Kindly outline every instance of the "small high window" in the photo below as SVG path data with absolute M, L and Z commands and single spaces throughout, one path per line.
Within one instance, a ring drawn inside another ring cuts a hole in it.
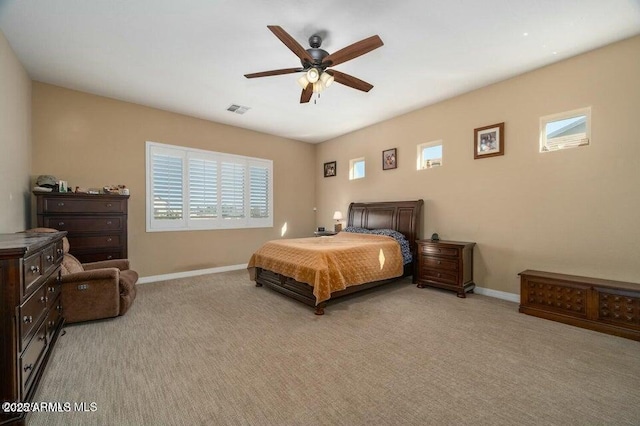
M 442 166 L 443 156 L 443 144 L 442 140 L 420 144 L 417 147 L 417 169 L 419 170 Z
M 546 152 L 589 145 L 590 141 L 590 133 L 591 111 L 589 107 L 580 109 L 542 117 L 540 120 L 540 152 Z
M 350 160 L 349 179 L 351 180 L 363 178 L 365 177 L 365 158 L 358 158 Z

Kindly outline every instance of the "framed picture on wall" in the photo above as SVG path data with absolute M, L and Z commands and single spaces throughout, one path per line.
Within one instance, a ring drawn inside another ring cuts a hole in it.
M 384 170 L 393 169 L 397 168 L 397 148 L 393 148 L 391 149 L 387 149 L 382 152 L 382 169 Z
M 336 176 L 336 161 L 334 161 L 330 162 L 324 163 L 324 177 L 327 177 Z
M 484 158 L 488 157 L 504 155 L 504 146 L 505 142 L 504 135 L 504 122 L 475 129 L 474 132 L 474 159 Z

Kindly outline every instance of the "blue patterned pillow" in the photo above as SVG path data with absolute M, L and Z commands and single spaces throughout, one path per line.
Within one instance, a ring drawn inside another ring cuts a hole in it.
M 373 229 L 371 230 L 357 227 L 349 226 L 342 230 L 345 232 L 371 234 L 387 236 L 394 238 L 400 245 L 403 258 L 403 264 L 409 264 L 412 260 L 412 255 L 410 246 L 409 242 L 403 234 L 397 231 L 390 229 Z

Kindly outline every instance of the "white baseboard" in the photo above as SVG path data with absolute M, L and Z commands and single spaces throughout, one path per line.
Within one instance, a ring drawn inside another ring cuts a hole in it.
M 241 264 L 237 265 L 232 265 L 220 267 L 189 271 L 167 274 L 153 276 L 143 277 L 138 280 L 138 284 L 143 284 L 156 282 L 190 277 L 223 272 L 245 269 L 247 268 L 247 264 Z
M 509 301 L 519 303 L 520 301 L 520 295 L 501 291 L 494 290 L 486 288 L 479 287 L 475 287 L 474 292 L 478 294 L 484 295 Z

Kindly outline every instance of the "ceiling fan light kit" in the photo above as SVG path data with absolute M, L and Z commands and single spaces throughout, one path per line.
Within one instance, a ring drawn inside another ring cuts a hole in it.
M 352 44 L 331 54 L 320 48 L 323 39 L 318 35 L 314 35 L 309 38 L 310 49 L 304 49 L 298 42 L 279 26 L 271 26 L 267 27 L 277 37 L 300 59 L 302 68 L 293 68 L 274 70 L 249 74 L 245 74 L 245 78 L 254 78 L 302 72 L 306 73 L 296 81 L 302 88 L 300 103 L 308 103 L 313 93 L 320 93 L 335 81 L 346 86 L 362 91 L 367 92 L 373 88 L 371 84 L 352 76 L 329 68 L 367 53 L 383 45 L 382 41 L 379 36 L 375 35 Z

